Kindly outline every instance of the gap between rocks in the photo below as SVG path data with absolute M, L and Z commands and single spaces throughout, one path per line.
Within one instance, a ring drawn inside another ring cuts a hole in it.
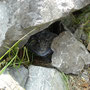
M 65 31 L 66 31 L 62 23 L 60 22 L 62 21 L 57 21 L 52 24 L 47 28 L 42 31 L 35 34 L 31 36 L 26 44 L 26 46 L 28 50 L 29 55 L 30 57 L 28 58 L 31 58 L 30 61 L 31 62 L 33 63 L 32 64 L 37 66 L 41 66 L 53 68 L 56 68 L 52 66 L 51 63 L 52 62 L 51 59 L 53 52 L 53 50 L 51 50 L 51 46 L 53 39 L 59 35 L 61 33 Z M 33 52 L 34 57 L 33 60 L 32 60 L 31 56 Z

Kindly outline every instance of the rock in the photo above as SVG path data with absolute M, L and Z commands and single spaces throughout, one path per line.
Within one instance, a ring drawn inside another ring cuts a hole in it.
M 11 90 L 24 90 L 24 86 L 26 82 L 28 75 L 28 71 L 25 67 L 22 66 L 18 69 L 17 69 L 10 67 L 6 69 L 4 73 L 0 75 L 0 89 Z
M 85 32 L 83 32 L 85 31 L 81 29 L 81 27 L 80 27 L 78 28 L 77 28 L 74 34 L 75 38 L 80 41 L 83 40 L 81 41 L 86 41 L 88 37 L 87 36 Z
M 75 18 L 73 14 L 72 14 L 68 15 L 68 16 L 61 19 L 61 21 L 64 26 L 67 30 L 73 32 L 71 33 L 75 33 L 76 29 L 77 29 L 78 25 L 75 19 L 73 18 Z
M 81 76 L 81 79 L 82 77 L 83 81 L 88 82 L 90 82 L 89 78 L 90 78 L 89 76 L 90 72 L 89 74 L 87 70 L 84 70 L 84 71 Z
M 59 35 L 59 36 L 54 39 L 52 43 L 51 48 L 54 52 L 52 56 L 52 65 L 57 68 L 61 71 L 64 71 L 62 72 L 69 74 L 67 73 L 78 74 L 83 68 L 85 63 L 86 64 L 90 64 L 90 55 L 84 45 L 80 42 L 75 39 L 74 35 L 71 34 L 71 32 L 67 31 L 64 32 Z
M 76 30 L 74 36 L 75 34 L 75 36 L 78 40 L 83 41 L 84 45 L 87 47 L 90 41 L 90 34 L 89 36 L 90 31 L 89 26 L 90 28 L 90 20 L 89 22 L 90 18 L 90 5 L 88 5 L 88 6 L 78 11 L 74 12 L 75 16 L 74 16 L 77 22 L 78 26 Z M 75 13 L 76 13 L 76 14 L 75 15 Z M 78 14 L 77 15 L 77 13 L 78 13 Z
M 48 58 L 53 52 L 50 47 L 53 39 L 57 36 L 57 35 L 49 31 L 48 30 L 48 29 L 45 30 L 40 32 L 34 35 L 32 35 L 26 45 L 28 49 L 28 51 L 34 51 L 32 52 L 39 56 L 43 58 Z
M 5 52 L 7 49 L 4 47 L 7 46 L 11 47 L 13 44 L 27 33 L 31 31 L 33 32 L 23 40 L 22 41 L 20 44 L 20 46 L 23 46 L 27 41 L 30 35 L 34 34 L 40 31 L 49 26 L 49 25 L 62 17 L 66 16 L 68 14 L 73 11 L 80 9 L 85 6 L 89 4 L 90 2 L 90 0 L 59 0 L 41 0 L 0 0 L 0 56 L 2 56 Z M 35 28 L 35 30 L 31 30 Z
M 78 10 L 68 15 L 68 16 L 61 19 L 61 22 L 63 23 L 64 27 L 66 27 L 68 30 L 71 31 L 72 33 L 74 33 L 78 31 L 78 34 L 77 35 L 79 37 L 82 34 L 82 32 L 85 32 L 85 29 L 86 29 L 86 31 L 89 31 L 88 28 L 90 26 L 89 24 L 90 23 L 89 21 L 90 20 L 90 5 L 87 5 L 86 7 L 82 8 L 82 9 Z M 81 31 L 79 31 L 77 29 L 79 29 L 80 30 L 81 29 Z M 88 21 L 88 23 L 86 23 Z M 84 29 L 82 30 L 82 29 Z M 80 34 L 79 34 L 80 33 Z M 79 35 L 78 35 L 79 34 Z
M 26 88 L 24 89 L 29 90 L 67 90 L 67 87 L 64 81 L 62 74 L 56 70 L 55 69 L 42 67 L 30 65 L 29 68 L 29 77 L 26 84 Z

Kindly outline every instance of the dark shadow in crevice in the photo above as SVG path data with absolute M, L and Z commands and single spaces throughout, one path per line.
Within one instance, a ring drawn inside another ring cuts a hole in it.
M 42 31 L 35 34 L 30 37 L 26 45 L 26 46 L 28 50 L 28 52 L 29 54 L 32 53 L 34 54 L 33 63 L 35 65 L 43 65 L 44 67 L 44 63 L 46 65 L 51 63 L 51 59 L 53 52 L 51 49 L 51 44 L 54 38 L 58 36 L 58 35 L 64 31 L 65 31 L 63 24 L 59 21 L 57 21 L 52 24 L 47 28 Z M 30 56 L 30 58 L 32 57 L 33 56 L 29 55 Z M 30 59 L 31 60 L 32 63 L 32 60 Z
M 61 21 L 57 21 L 55 22 L 48 27 L 49 31 L 58 35 L 64 31 L 65 31 L 63 24 L 62 25 Z
M 72 13 L 76 18 L 80 16 L 81 15 L 83 15 L 89 12 L 90 12 L 90 4 L 85 7 L 83 7 L 83 8 Z

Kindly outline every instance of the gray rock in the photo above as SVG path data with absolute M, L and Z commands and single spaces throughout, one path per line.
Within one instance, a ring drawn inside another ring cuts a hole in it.
M 26 90 L 67 90 L 66 83 L 65 85 L 64 80 L 62 74 L 56 70 L 55 69 L 42 67 L 36 66 L 31 65 L 30 67 L 29 65 L 29 76 L 28 80 L 26 84 Z
M 52 64 L 53 66 L 58 68 L 60 70 L 68 74 L 69 73 L 78 74 L 83 68 L 85 63 L 86 64 L 90 64 L 90 55 L 85 47 L 81 42 L 77 41 L 74 37 L 74 35 L 73 35 L 68 31 L 66 31 L 62 33 L 57 37 L 53 40 L 51 47 L 54 52 L 52 56 Z
M 76 30 L 74 34 L 75 38 L 80 41 L 81 40 L 86 41 L 88 37 L 86 33 L 85 34 L 84 30 L 80 29 L 82 28 L 80 27 L 77 29 Z
M 73 34 L 75 32 L 78 26 L 78 25 L 75 20 L 74 18 L 75 18 L 73 14 L 72 14 L 68 15 L 68 16 L 61 19 L 61 21 L 64 26 L 67 30 L 72 32 Z
M 87 82 L 90 82 L 90 80 L 89 76 L 90 76 L 88 71 L 86 70 L 85 69 L 81 76 L 82 79 Z
M 90 3 L 90 0 L 0 0 L 0 57 L 6 51 L 5 46 L 9 46 L 10 47 L 18 40 L 23 36 L 30 31 L 33 33 L 31 34 L 24 39 L 20 45 L 22 45 L 23 46 L 27 41 L 30 35 L 31 35 L 40 31 L 49 26 L 49 25 L 62 17 L 66 16 L 66 15 L 75 10 L 77 10 L 85 6 Z M 33 28 L 37 28 L 37 29 L 33 31 L 32 30 Z
M 19 69 L 13 68 L 11 67 L 6 69 L 4 73 L 0 75 L 0 89 L 4 89 L 5 87 L 5 90 L 24 90 L 24 86 L 26 82 L 28 75 L 28 70 L 23 66 L 22 65 Z

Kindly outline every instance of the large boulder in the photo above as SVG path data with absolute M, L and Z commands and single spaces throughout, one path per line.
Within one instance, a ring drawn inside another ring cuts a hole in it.
M 9 46 L 10 47 L 18 40 L 27 33 L 31 31 L 32 31 L 32 34 L 31 34 L 25 38 L 26 39 L 22 41 L 21 45 L 24 45 L 27 41 L 29 37 L 29 36 L 42 30 L 47 27 L 52 23 L 64 16 L 65 16 L 71 12 L 79 9 L 85 6 L 90 3 L 90 0 L 0 0 L 0 56 L 3 55 L 6 50 L 5 46 Z M 33 31 L 31 30 L 35 28 L 37 28 Z
M 57 68 L 61 71 L 63 71 L 63 72 L 68 74 L 69 73 L 78 74 L 83 68 L 85 64 L 88 65 L 86 64 L 90 64 L 90 55 L 86 48 L 85 47 L 81 42 L 77 41 L 77 39 L 75 39 L 74 35 L 70 32 L 68 31 L 66 31 L 62 33 L 57 37 L 53 40 L 51 47 L 54 52 L 52 56 L 52 65 Z
M 34 66 L 32 65 L 30 66 L 29 67 L 29 75 L 26 85 L 25 90 L 67 90 L 68 88 L 68 87 L 65 82 L 65 80 L 63 76 L 60 72 L 55 69 L 51 68 L 47 68 L 38 66 Z

